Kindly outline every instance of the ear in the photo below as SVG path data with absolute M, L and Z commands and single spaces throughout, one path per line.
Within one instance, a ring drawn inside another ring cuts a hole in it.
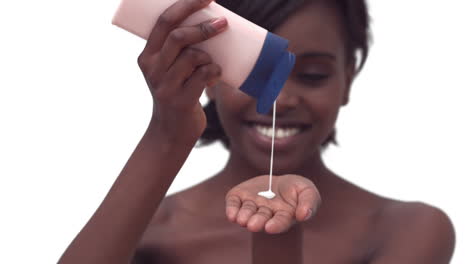
M 354 63 L 349 63 L 346 67 L 345 86 L 345 90 L 343 94 L 342 106 L 344 106 L 348 104 L 349 100 L 351 87 L 354 80 L 355 74 L 356 72 Z

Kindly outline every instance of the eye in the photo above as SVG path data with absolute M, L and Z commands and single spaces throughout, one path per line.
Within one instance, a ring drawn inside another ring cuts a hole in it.
M 307 82 L 318 82 L 324 80 L 330 76 L 326 74 L 322 74 L 314 73 L 316 74 L 304 73 L 298 73 L 297 76 L 300 80 L 303 80 Z

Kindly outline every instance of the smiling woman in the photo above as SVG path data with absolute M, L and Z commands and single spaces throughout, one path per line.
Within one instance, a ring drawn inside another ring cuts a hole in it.
M 334 1 L 333 5 L 340 14 L 338 18 L 340 26 L 340 33 L 345 45 L 347 59 L 350 65 L 354 64 L 356 66 L 355 75 L 361 70 L 367 59 L 370 39 L 369 24 L 369 18 L 366 5 L 364 1 Z M 250 3 L 239 1 L 219 1 L 218 3 L 230 9 L 253 22 L 271 31 L 275 29 L 284 21 L 286 16 L 295 11 L 308 2 L 312 2 L 307 0 L 285 1 L 257 1 Z M 318 81 L 327 78 L 326 63 L 313 63 L 313 58 L 319 58 L 335 60 L 335 56 L 331 53 L 309 52 L 295 55 L 300 59 L 295 63 L 300 65 L 295 70 L 296 78 L 300 78 L 304 81 L 309 81 L 311 86 Z M 216 140 L 220 139 L 225 146 L 229 146 L 229 139 L 225 137 L 223 129 L 219 122 L 215 107 L 216 102 L 212 100 L 204 107 L 208 120 L 208 125 L 201 138 L 202 145 L 211 143 Z M 332 131 L 328 137 L 323 143 L 324 148 L 330 143 L 335 143 L 335 131 Z M 305 25 L 297 24 L 300 29 Z M 306 70 L 303 72 L 297 70 L 297 69 Z M 307 58 L 311 59 L 307 64 Z M 313 35 L 303 35 L 306 36 L 315 36 Z M 304 32 L 308 34 L 313 32 Z
M 322 148 L 334 140 L 335 126 L 341 107 L 348 104 L 353 81 L 366 62 L 369 40 L 369 15 L 364 0 L 306 1 L 268 0 L 216 1 L 221 5 L 290 41 L 289 50 L 297 55 L 297 63 L 276 101 L 276 130 L 273 134 L 271 117 L 273 112 L 261 116 L 256 110 L 256 102 L 251 97 L 219 80 L 221 68 L 212 62 L 209 54 L 190 46 L 222 33 L 230 21 L 207 21 L 195 26 L 180 26 L 181 22 L 193 13 L 207 6 L 210 1 L 180 0 L 166 10 L 158 20 L 138 61 L 153 98 L 153 116 L 145 134 L 97 211 L 63 254 L 60 263 L 203 263 L 264 263 L 267 259 L 269 264 L 282 263 L 363 263 L 382 264 L 399 263 L 434 264 L 449 263 L 454 249 L 454 232 L 452 222 L 442 210 L 424 203 L 400 201 L 372 193 L 344 179 L 326 166 L 322 156 Z M 200 137 L 205 145 L 218 139 L 224 142 L 230 153 L 224 168 L 211 178 L 186 190 L 166 196 L 169 187 Z M 256 195 L 267 185 L 272 135 L 275 134 L 275 163 L 272 189 L 277 196 L 270 200 Z M 198 100 L 207 83 L 206 93 L 210 101 L 204 110 Z
M 310 165 L 311 160 L 317 160 L 319 145 L 325 146 L 334 140 L 334 127 L 340 106 L 345 105 L 348 101 L 351 83 L 357 71 L 362 67 L 367 55 L 368 39 L 368 16 L 361 1 L 350 4 L 345 1 L 330 2 L 312 1 L 302 3 L 301 8 L 281 24 L 273 14 L 282 10 L 279 6 L 283 4 L 291 6 L 298 5 L 297 1 L 290 1 L 286 4 L 281 1 L 268 2 L 271 7 L 270 16 L 265 16 L 265 21 L 254 21 L 263 26 L 276 23 L 276 26 L 268 29 L 290 40 L 290 50 L 297 55 L 296 66 L 277 100 L 277 132 L 275 170 L 276 174 L 297 173 L 302 175 L 301 166 Z M 250 167 L 255 167 L 261 174 L 266 172 L 271 139 L 265 127 L 271 127 L 271 117 L 258 115 L 252 109 L 252 100 L 222 82 L 216 86 L 208 88 L 207 93 L 210 100 L 205 110 L 208 120 L 208 126 L 201 138 L 204 144 L 220 138 L 225 144 L 230 146 L 231 157 L 238 155 L 248 157 Z M 255 20 L 258 11 L 263 5 L 262 0 L 248 5 L 250 13 L 244 14 L 247 18 Z M 283 131 L 288 128 L 296 132 L 285 138 Z M 357 63 L 356 55 L 362 55 L 361 64 Z M 238 10 L 243 10 L 241 5 Z

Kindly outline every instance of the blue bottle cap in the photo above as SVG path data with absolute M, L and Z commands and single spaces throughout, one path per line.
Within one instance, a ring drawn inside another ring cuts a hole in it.
M 253 97 L 257 100 L 257 112 L 263 114 L 267 114 L 272 107 L 294 66 L 295 62 L 295 55 L 287 50 L 288 44 L 288 40 L 280 37 L 268 31 L 263 47 L 253 69 L 247 78 L 241 86 L 240 90 Z

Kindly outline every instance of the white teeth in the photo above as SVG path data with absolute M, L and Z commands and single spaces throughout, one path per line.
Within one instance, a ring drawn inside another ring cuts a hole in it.
M 297 134 L 300 132 L 300 128 L 276 128 L 275 131 L 275 139 L 278 138 L 283 138 L 292 136 Z M 264 126 L 258 125 L 253 126 L 255 127 L 256 131 L 263 135 L 264 135 L 271 138 L 273 135 L 273 128 Z

